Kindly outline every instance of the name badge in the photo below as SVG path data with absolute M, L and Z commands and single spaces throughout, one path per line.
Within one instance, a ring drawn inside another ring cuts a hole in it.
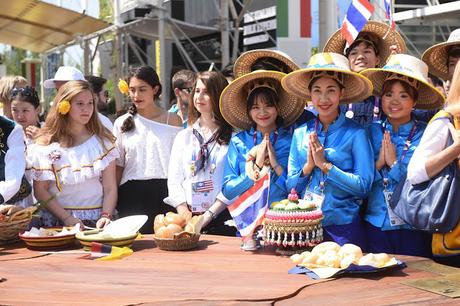
M 390 202 L 393 192 L 386 190 L 383 191 L 384 195 L 385 201 L 387 208 L 388 214 L 390 221 L 390 225 L 393 226 L 398 226 L 406 224 L 399 216 L 397 216 L 391 208 L 390 206 Z
M 325 198 L 324 194 L 319 194 L 308 190 L 307 189 L 303 198 L 305 200 L 314 204 L 315 204 L 320 210 L 322 206 Z
M 191 202 L 190 204 L 192 208 L 192 212 L 201 212 L 205 211 L 214 203 L 215 199 L 213 191 L 214 189 L 212 180 L 206 180 L 204 181 L 192 182 L 191 195 Z

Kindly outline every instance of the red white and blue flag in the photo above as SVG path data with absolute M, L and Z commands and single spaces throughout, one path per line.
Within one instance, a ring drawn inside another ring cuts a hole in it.
M 341 31 L 344 36 L 346 40 L 348 45 L 351 45 L 365 25 L 371 16 L 374 10 L 373 5 L 367 0 L 352 0 L 352 1 L 349 7 L 341 28 Z
M 392 10 L 392 0 L 384 0 L 384 3 L 386 15 L 386 19 L 389 20 L 391 28 L 394 29 L 396 28 L 395 23 L 393 19 Z
M 197 192 L 201 192 L 204 193 L 212 191 L 214 187 L 213 186 L 213 181 L 211 180 L 205 180 L 207 181 L 203 181 L 197 182 L 192 184 L 192 187 L 193 191 Z
M 244 241 L 251 238 L 257 226 L 261 225 L 268 207 L 269 188 L 270 182 L 269 173 L 268 173 L 259 180 L 250 188 L 235 200 L 232 204 L 228 206 L 228 209 L 243 240 Z

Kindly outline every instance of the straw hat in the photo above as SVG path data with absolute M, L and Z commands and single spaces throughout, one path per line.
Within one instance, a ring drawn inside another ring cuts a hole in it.
M 383 68 L 374 68 L 366 69 L 360 73 L 369 78 L 374 85 L 374 93 L 377 97 L 382 95 L 382 88 L 385 81 L 391 79 L 396 79 L 404 81 L 418 90 L 418 98 L 414 107 L 422 109 L 432 109 L 442 106 L 444 102 L 444 95 L 428 82 L 428 67 L 424 62 L 417 58 L 406 54 L 396 54 L 391 56 L 386 64 Z
M 406 52 L 406 45 L 401 35 L 386 24 L 376 21 L 368 21 L 357 37 L 357 40 L 367 33 L 377 45 L 376 47 L 379 52 L 378 58 L 380 59 L 379 64 L 380 67 L 384 65 L 390 55 L 390 46 L 396 45 L 398 54 Z M 346 44 L 346 40 L 340 29 L 333 34 L 331 36 L 324 46 L 323 52 L 332 52 L 341 54 L 345 54 Z
M 447 63 L 448 59 L 448 52 L 451 46 L 456 45 L 460 46 L 460 28 L 451 32 L 447 41 L 442 43 L 437 44 L 429 48 L 424 52 L 422 56 L 422 60 L 427 64 L 431 73 L 436 76 L 444 80 L 448 80 L 449 78 L 448 67 Z
M 277 50 L 263 49 L 255 49 L 257 50 L 252 50 L 242 53 L 237 59 L 234 64 L 234 68 L 233 68 L 235 79 L 250 72 L 254 71 L 253 65 L 257 63 L 261 63 L 265 60 L 269 61 L 273 59 L 280 62 L 280 67 L 273 69 L 268 69 L 268 67 L 262 68 L 266 70 L 270 70 L 279 71 L 285 73 L 289 73 L 300 68 L 287 54 Z M 273 62 L 268 63 L 273 65 Z
M 223 116 L 226 121 L 233 126 L 240 129 L 247 130 L 254 124 L 247 112 L 247 99 L 250 91 L 257 87 L 269 87 L 273 89 L 277 92 L 279 99 L 278 111 L 284 122 L 285 127 L 291 125 L 301 114 L 305 106 L 305 101 L 286 92 L 281 86 L 281 80 L 286 74 L 276 71 L 258 70 L 244 75 L 236 79 L 227 86 L 223 91 L 220 97 L 220 109 Z
M 311 100 L 310 92 L 308 88 L 310 82 L 313 78 L 323 76 L 333 78 L 344 86 L 344 93 L 341 99 L 340 103 L 348 103 L 361 102 L 372 94 L 373 87 L 371 82 L 365 77 L 357 73 L 351 71 L 349 67 L 349 61 L 345 56 L 335 53 L 317 53 L 310 58 L 307 68 L 298 70 L 290 73 L 282 79 L 282 87 L 288 92 L 304 99 Z

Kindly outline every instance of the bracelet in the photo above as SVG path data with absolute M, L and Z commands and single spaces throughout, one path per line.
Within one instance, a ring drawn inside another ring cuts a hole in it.
M 263 167 L 264 166 L 261 167 L 260 168 L 254 160 L 254 165 L 256 166 L 259 171 L 261 171 Z
M 112 220 L 112 215 L 106 212 L 102 212 L 100 216 L 100 218 L 106 218 L 110 220 Z
M 208 212 L 209 212 L 211 216 L 211 219 L 214 220 L 216 219 L 217 215 L 215 213 L 208 209 L 208 210 L 205 211 Z

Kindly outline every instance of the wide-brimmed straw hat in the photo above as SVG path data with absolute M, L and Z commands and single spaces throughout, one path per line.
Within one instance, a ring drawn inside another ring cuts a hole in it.
M 340 83 L 344 88 L 344 93 L 341 98 L 340 103 L 348 103 L 361 102 L 372 94 L 373 87 L 371 82 L 365 77 L 356 72 L 352 72 L 349 67 L 349 61 L 345 56 L 335 53 L 317 53 L 310 58 L 307 68 L 298 70 L 290 73 L 282 79 L 282 87 L 288 92 L 304 99 L 311 100 L 309 85 L 313 78 L 322 77 L 330 77 Z
M 372 68 L 361 71 L 361 74 L 369 78 L 374 85 L 374 94 L 377 96 L 382 96 L 383 84 L 388 80 L 395 79 L 403 81 L 415 88 L 418 92 L 418 96 L 415 107 L 422 109 L 433 109 L 442 106 L 444 103 L 444 98 L 443 94 L 428 82 L 428 67 L 424 62 L 417 58 L 406 54 L 393 54 L 389 59 L 385 66 L 382 68 Z
M 422 56 L 422 60 L 428 65 L 430 73 L 444 80 L 449 80 L 448 65 L 448 52 L 450 48 L 454 45 L 458 45 L 460 49 L 460 28 L 451 32 L 447 41 L 442 43 L 437 44 L 429 48 L 424 52 Z
M 374 21 L 368 21 L 356 39 L 358 40 L 367 34 L 371 37 L 372 42 L 377 44 L 378 56 L 380 60 L 378 66 L 382 67 L 386 62 L 391 53 L 390 46 L 395 45 L 397 49 L 396 53 L 402 53 L 406 52 L 406 45 L 404 40 L 400 34 L 385 23 Z M 346 47 L 346 40 L 340 29 L 330 36 L 323 49 L 323 52 L 332 52 L 345 55 Z
M 276 71 L 257 70 L 244 75 L 231 82 L 223 91 L 220 97 L 220 109 L 223 116 L 226 121 L 233 126 L 240 129 L 246 130 L 250 129 L 253 123 L 247 112 L 247 101 L 250 91 L 257 87 L 269 87 L 275 90 L 279 98 L 278 109 L 279 116 L 282 117 L 285 128 L 292 124 L 302 114 L 306 101 L 287 93 L 281 86 L 281 80 L 286 74 Z
M 237 59 L 234 64 L 234 68 L 233 68 L 235 79 L 241 76 L 256 70 L 258 68 L 254 68 L 258 63 L 265 67 L 262 69 L 268 70 L 272 70 L 281 72 L 285 73 L 289 73 L 295 70 L 299 69 L 299 67 L 288 55 L 283 52 L 277 50 L 263 49 L 255 49 L 257 50 L 252 50 L 242 53 Z

